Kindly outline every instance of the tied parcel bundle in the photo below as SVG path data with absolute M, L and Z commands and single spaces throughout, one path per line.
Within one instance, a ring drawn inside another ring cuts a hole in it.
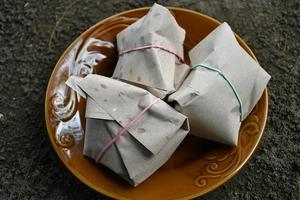
M 146 89 L 156 96 L 163 98 L 168 94 L 173 92 L 180 86 L 190 69 L 188 65 L 183 64 L 183 44 L 185 37 L 185 30 L 180 27 L 168 9 L 155 3 L 146 15 L 122 31 L 117 36 L 117 43 L 119 54 L 117 65 L 113 74 L 113 78 L 122 80 Z
M 188 133 L 189 129 L 187 118 L 160 99 L 145 90 L 117 80 L 98 75 L 91 74 L 83 78 L 71 76 L 66 83 L 70 87 L 86 99 L 86 130 L 84 144 L 83 154 L 106 166 L 126 180 L 132 185 L 136 186 L 143 181 L 153 173 L 167 161 Z
M 178 90 L 170 96 L 168 100 L 176 104 L 176 109 L 179 110 L 189 118 L 192 135 L 230 145 L 237 145 L 239 129 L 242 121 L 247 117 L 260 98 L 270 78 L 270 77 L 261 67 L 238 43 L 231 29 L 227 23 L 224 23 L 219 26 L 191 50 L 189 54 L 192 66 L 192 70 L 186 79 Z

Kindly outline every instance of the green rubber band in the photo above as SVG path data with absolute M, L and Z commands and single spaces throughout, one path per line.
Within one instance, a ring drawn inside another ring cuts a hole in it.
M 216 68 L 210 66 L 206 64 L 198 64 L 194 66 L 193 65 L 192 69 L 199 68 L 197 67 L 202 67 L 212 71 L 218 72 L 218 74 L 222 76 L 225 79 L 232 89 L 237 99 L 240 106 L 240 121 L 242 121 L 243 115 L 243 104 L 241 99 L 235 87 L 234 86 L 234 85 L 226 75 L 220 70 Z

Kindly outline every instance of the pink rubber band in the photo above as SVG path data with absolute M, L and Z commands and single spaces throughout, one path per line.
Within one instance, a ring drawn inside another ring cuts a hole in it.
M 119 131 L 116 134 L 110 141 L 106 143 L 106 144 L 100 151 L 97 155 L 95 159 L 96 163 L 100 163 L 99 162 L 109 148 L 120 139 L 122 135 L 123 135 L 139 120 L 140 120 L 143 115 L 156 103 L 161 99 L 159 98 L 157 98 L 147 106 L 144 110 L 139 113 L 129 122 Z
M 123 56 L 125 54 L 135 51 L 143 50 L 145 49 L 156 48 L 167 52 L 172 54 L 182 63 L 184 63 L 184 59 L 181 57 L 176 53 L 172 51 L 161 46 L 155 45 L 146 45 L 144 46 L 138 47 L 130 49 L 123 51 L 120 53 L 119 52 L 119 57 Z

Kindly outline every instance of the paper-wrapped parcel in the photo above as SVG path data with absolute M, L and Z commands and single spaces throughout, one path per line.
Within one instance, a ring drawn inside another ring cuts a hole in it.
M 86 98 L 86 127 L 83 154 L 101 163 L 135 186 L 142 182 L 164 164 L 170 157 L 188 133 L 189 127 L 187 118 L 160 99 L 143 89 L 117 80 L 98 75 L 91 74 L 83 78 L 71 76 L 66 83 L 80 95 Z M 109 147 L 98 161 L 99 154 L 111 140 L 115 138 L 121 130 L 126 132 L 114 143 Z M 136 114 L 142 114 L 138 118 Z M 134 124 L 128 125 L 135 120 Z
M 185 37 L 185 30 L 180 27 L 173 16 L 168 9 L 155 3 L 146 15 L 117 34 L 117 44 L 119 55 L 117 65 L 113 74 L 113 78 L 122 80 L 146 89 L 156 96 L 163 98 L 168 94 L 175 91 L 180 85 L 189 71 L 189 66 L 183 63 L 184 52 L 183 45 Z
M 192 49 L 189 53 L 190 61 L 191 59 L 192 70 L 179 89 L 167 99 L 176 104 L 176 109 L 186 115 L 189 119 L 191 130 L 191 134 L 203 138 L 231 145 L 237 145 L 239 129 L 242 121 L 247 117 L 260 98 L 270 78 L 270 77 L 256 61 L 241 47 L 236 39 L 234 34 L 227 23 L 223 23 L 213 31 Z

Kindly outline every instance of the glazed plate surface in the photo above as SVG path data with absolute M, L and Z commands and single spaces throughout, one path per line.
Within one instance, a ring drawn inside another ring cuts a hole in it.
M 111 197 L 118 199 L 178 199 L 198 197 L 220 186 L 238 172 L 254 152 L 263 134 L 268 112 L 268 95 L 266 89 L 260 100 L 251 113 L 241 125 L 238 146 L 232 147 L 196 138 L 192 136 L 187 137 L 166 164 L 162 167 L 143 183 L 137 187 L 132 187 L 112 172 L 104 167 L 95 165 L 94 161 L 82 155 L 83 143 L 83 133 L 85 122 L 84 116 L 85 112 L 85 101 L 66 86 L 65 82 L 70 75 L 85 75 L 91 73 L 111 76 L 117 61 L 116 34 L 146 14 L 149 8 L 140 8 L 120 13 L 103 20 L 87 30 L 70 45 L 61 57 L 54 69 L 48 84 L 45 102 L 45 117 L 49 136 L 53 147 L 64 164 L 74 175 L 87 185 L 97 191 Z M 189 10 L 178 8 L 169 8 L 180 26 L 186 30 L 186 37 L 184 45 L 185 51 L 185 61 L 189 63 L 187 52 L 221 23 L 202 14 Z M 256 60 L 255 56 L 248 46 L 240 37 L 236 36 L 241 46 Z

